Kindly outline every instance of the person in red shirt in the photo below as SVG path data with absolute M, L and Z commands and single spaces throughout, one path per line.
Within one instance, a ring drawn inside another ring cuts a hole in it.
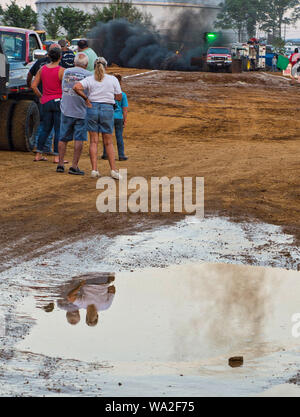
M 37 97 L 39 98 L 41 102 L 44 121 L 44 128 L 41 132 L 38 139 L 37 152 L 34 161 L 43 161 L 48 160 L 42 156 L 45 143 L 53 127 L 55 131 L 54 152 L 55 154 L 54 163 L 58 163 L 58 145 L 60 130 L 60 119 L 61 115 L 60 108 L 60 103 L 62 96 L 62 81 L 64 70 L 59 64 L 61 59 L 61 48 L 52 48 L 48 53 L 51 62 L 43 66 L 38 72 L 32 84 L 32 88 Z M 40 92 L 38 88 L 41 81 L 43 88 L 43 93 Z
M 297 63 L 300 58 L 300 54 L 298 48 L 295 48 L 295 49 L 294 53 L 290 56 L 289 61 L 292 65 L 293 66 Z

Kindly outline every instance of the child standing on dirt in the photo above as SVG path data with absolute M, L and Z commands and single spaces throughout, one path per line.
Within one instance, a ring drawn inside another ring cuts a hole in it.
M 124 154 L 124 148 L 123 131 L 126 125 L 127 120 L 128 106 L 127 94 L 122 91 L 122 97 L 121 101 L 115 101 L 114 122 L 115 134 L 117 142 L 119 161 L 125 161 L 129 158 Z M 122 76 L 119 74 L 115 74 L 115 76 L 118 80 L 122 88 Z M 105 146 L 103 146 L 103 152 L 102 159 L 107 159 L 107 156 Z

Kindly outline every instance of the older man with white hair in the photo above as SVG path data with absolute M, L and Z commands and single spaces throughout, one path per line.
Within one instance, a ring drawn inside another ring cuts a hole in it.
M 60 173 L 64 173 L 64 158 L 68 142 L 74 140 L 74 153 L 72 165 L 69 169 L 69 174 L 76 175 L 84 175 L 83 171 L 79 169 L 78 165 L 81 154 L 84 141 L 87 141 L 87 122 L 86 115 L 87 109 L 86 104 L 83 98 L 79 96 L 74 92 L 73 87 L 76 83 L 91 75 L 86 69 L 88 65 L 88 57 L 83 53 L 78 53 L 76 56 L 74 61 L 75 67 L 65 70 L 62 85 L 61 116 L 61 120 L 59 150 L 59 162 L 56 171 Z

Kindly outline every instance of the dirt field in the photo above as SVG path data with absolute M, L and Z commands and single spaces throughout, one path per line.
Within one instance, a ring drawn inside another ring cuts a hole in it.
M 236 220 L 255 219 L 282 226 L 300 239 L 300 177 L 299 172 L 300 88 L 292 85 L 284 78 L 262 73 L 232 74 L 187 73 L 179 72 L 153 72 L 140 76 L 141 70 L 116 69 L 123 74 L 132 76 L 124 80 L 123 88 L 129 96 L 130 110 L 125 136 L 126 153 L 129 157 L 128 162 L 117 162 L 119 168 L 128 168 L 128 176 L 201 176 L 205 177 L 205 214 L 224 214 Z M 49 162 L 33 163 L 33 154 L 5 152 L 0 152 L 1 200 L 0 205 L 1 215 L 2 259 L 25 254 L 29 256 L 49 243 L 63 239 L 73 239 L 86 234 L 117 233 L 174 221 L 181 216 L 169 215 L 113 214 L 101 215 L 96 211 L 95 202 L 99 192 L 95 187 L 95 181 L 89 177 L 90 167 L 87 145 L 85 146 L 80 165 L 87 175 L 80 177 L 56 173 L 50 156 Z M 99 171 L 105 175 L 109 174 L 108 162 L 100 160 Z M 67 157 L 71 161 L 72 155 L 70 146 Z

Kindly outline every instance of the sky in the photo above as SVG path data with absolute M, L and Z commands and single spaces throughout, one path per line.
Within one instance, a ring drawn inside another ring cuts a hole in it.
M 300 38 L 300 22 L 298 22 L 296 28 L 292 26 L 291 25 L 288 29 L 287 27 L 286 39 L 293 38 Z
M 293 38 L 300 38 L 300 20 L 296 23 L 296 27 L 295 25 L 292 25 L 286 28 L 286 39 Z M 290 13 L 286 16 L 289 17 L 290 17 L 291 13 Z

